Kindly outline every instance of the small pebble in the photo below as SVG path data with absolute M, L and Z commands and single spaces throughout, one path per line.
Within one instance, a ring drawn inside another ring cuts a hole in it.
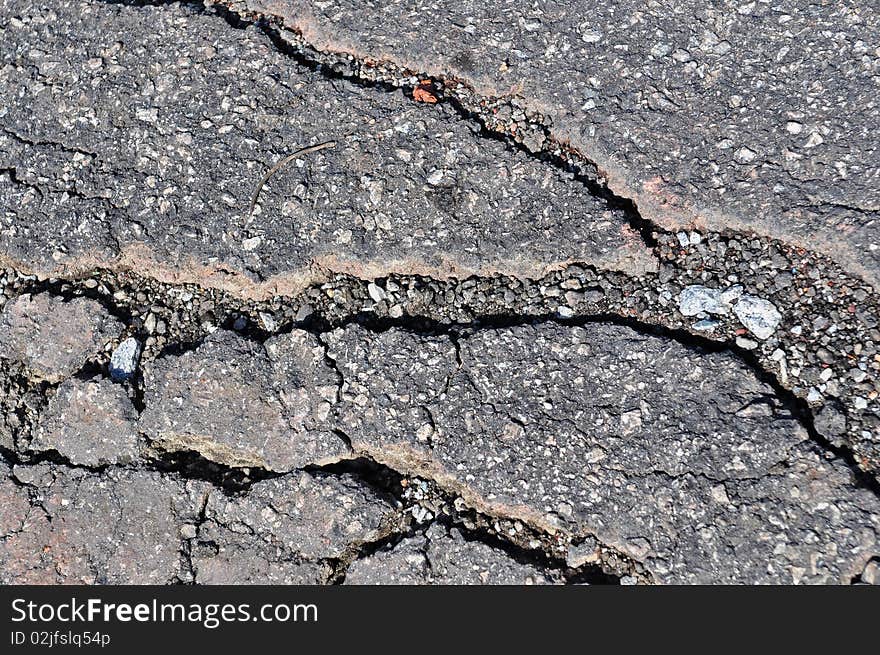
M 685 316 L 696 316 L 703 313 L 718 314 L 726 314 L 728 310 L 721 298 L 721 291 L 700 285 L 692 285 L 683 289 L 679 297 L 679 311 Z
M 384 299 L 385 299 L 386 295 L 384 290 L 376 284 L 372 282 L 368 284 L 367 290 L 370 297 L 374 302 L 379 302 Z
M 130 337 L 122 341 L 112 354 L 109 367 L 111 378 L 116 381 L 124 381 L 130 379 L 134 374 L 136 370 L 141 350 L 141 345 L 135 338 Z
M 269 313 L 262 312 L 258 314 L 265 330 L 269 332 L 273 332 L 276 330 L 277 326 L 275 319 Z
M 753 350 L 757 348 L 759 344 L 753 340 L 742 337 L 737 337 L 735 341 L 737 346 L 746 350 Z
M 756 337 L 761 340 L 765 340 L 772 336 L 782 319 L 781 315 L 771 302 L 754 296 L 744 295 L 738 301 L 734 307 L 734 313 L 743 325 Z
M 720 326 L 720 322 L 716 320 L 709 319 L 705 319 L 693 324 L 692 329 L 703 332 L 713 331 Z

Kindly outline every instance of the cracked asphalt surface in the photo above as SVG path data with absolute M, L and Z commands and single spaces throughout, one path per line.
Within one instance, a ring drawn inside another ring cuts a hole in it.
M 879 21 L 870 3 L 648 3 L 538 2 L 520 10 L 501 3 L 240 1 L 201 3 L 0 0 L 0 551 L 0 581 L 5 583 L 308 584 L 457 584 L 880 583 L 880 308 L 877 295 Z M 303 155 L 261 178 L 294 151 L 331 140 L 334 146 Z
M 880 267 L 877 221 L 880 210 L 880 151 L 873 133 L 880 116 L 876 95 L 880 70 L 880 13 L 875 3 L 859 1 L 825 2 L 744 0 L 618 1 L 580 0 L 576 3 L 542 0 L 519 6 L 504 1 L 398 0 L 370 5 L 350 0 L 220 0 L 241 12 L 257 12 L 278 18 L 313 47 L 343 61 L 353 58 L 380 69 L 384 64 L 466 84 L 480 97 L 522 97 L 525 111 L 539 114 L 549 142 L 525 136 L 530 148 L 547 148 L 554 139 L 588 154 L 618 194 L 635 199 L 643 215 L 670 230 L 685 227 L 714 230 L 734 227 L 798 243 L 835 257 L 876 284 Z

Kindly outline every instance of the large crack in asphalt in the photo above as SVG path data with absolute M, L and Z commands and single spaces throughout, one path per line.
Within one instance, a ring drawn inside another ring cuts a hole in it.
M 151 284 L 147 278 L 125 278 L 105 271 L 80 281 L 25 279 L 15 293 L 55 293 L 66 299 L 82 296 L 95 300 L 129 327 L 127 334 L 137 334 L 156 353 L 179 353 L 196 347 L 208 328 L 227 327 L 262 341 L 296 325 L 318 335 L 323 331 L 357 322 L 377 330 L 400 326 L 425 332 L 450 332 L 450 326 L 508 326 L 538 320 L 551 320 L 567 323 L 606 321 L 629 326 L 642 331 L 654 331 L 679 342 L 709 351 L 731 351 L 784 397 L 816 441 L 840 454 L 863 471 L 873 468 L 854 455 L 849 445 L 817 429 L 804 391 L 792 387 L 791 380 L 780 379 L 779 350 L 757 349 L 755 342 L 739 337 L 740 330 L 732 325 L 727 339 L 711 338 L 667 315 L 653 316 L 650 307 L 636 312 L 626 305 L 633 297 L 625 277 L 577 266 L 569 270 L 589 272 L 593 280 L 578 285 L 602 297 L 599 302 L 586 303 L 562 316 L 552 289 L 541 303 L 529 302 L 534 291 L 552 283 L 564 286 L 573 278 L 557 274 L 545 281 L 524 281 L 507 279 L 485 280 L 474 278 L 462 281 L 414 280 L 423 286 L 433 286 L 430 301 L 391 306 L 384 300 L 373 302 L 373 297 L 410 282 L 405 276 L 368 281 L 340 275 L 333 283 L 310 289 L 297 298 L 277 298 L 268 303 L 243 302 L 235 298 L 212 293 L 210 324 L 203 315 L 193 316 L 185 307 L 181 308 L 180 298 L 206 291 L 193 286 L 178 288 L 161 285 L 157 288 L 164 296 L 148 298 Z M 468 289 L 483 284 L 501 291 L 503 298 L 494 312 L 491 302 L 472 302 L 462 307 L 458 297 L 449 302 L 443 301 L 451 288 L 456 296 L 468 297 Z M 165 309 L 170 339 L 159 340 L 143 328 L 150 315 Z M 142 408 L 140 385 L 134 384 L 134 401 Z M 616 287 L 629 295 L 620 294 L 620 302 L 608 302 Z M 149 307 L 145 320 L 138 316 L 135 305 Z M 524 297 L 512 312 L 510 298 Z M 648 288 L 653 281 L 635 283 Z M 343 297 L 343 305 L 334 304 Z
M 391 61 L 373 61 L 339 53 L 321 51 L 308 42 L 298 29 L 285 26 L 283 17 L 255 12 L 240 12 L 232 2 L 213 2 L 202 0 L 100 0 L 107 4 L 135 7 L 177 5 L 202 14 L 218 16 L 236 30 L 253 26 L 261 30 L 278 49 L 300 65 L 331 79 L 340 79 L 353 84 L 395 92 L 401 90 L 411 93 L 418 84 L 430 83 L 432 96 L 437 104 L 449 103 L 462 118 L 478 123 L 480 136 L 500 141 L 548 164 L 574 174 L 574 179 L 587 188 L 593 196 L 603 199 L 611 207 L 623 210 L 631 226 L 649 248 L 656 248 L 658 235 L 672 236 L 669 232 L 641 214 L 634 199 L 620 195 L 609 187 L 598 164 L 587 155 L 556 139 L 546 119 L 537 113 L 527 114 L 527 124 L 542 135 L 535 144 L 495 115 L 499 106 L 517 101 L 517 96 L 493 97 L 481 95 L 465 81 L 453 78 L 424 80 L 428 74 L 403 68 Z M 63 150 L 97 157 L 95 153 L 59 143 L 31 140 L 3 129 L 21 142 L 34 146 L 50 144 L 60 146 Z M 14 169 L 9 169 L 9 174 L 14 176 Z M 412 80 L 423 80 L 413 85 Z
M 621 576 L 632 575 L 642 582 L 650 582 L 650 575 L 638 564 L 606 545 L 600 562 L 573 566 L 565 561 L 565 548 L 560 546 L 560 537 L 502 515 L 487 514 L 467 505 L 460 496 L 442 488 L 436 481 L 405 474 L 378 462 L 366 453 L 335 464 L 308 469 L 335 474 L 354 474 L 400 507 L 399 525 L 373 541 L 357 545 L 334 563 L 334 573 L 327 581 L 332 584 L 344 584 L 347 571 L 353 562 L 371 557 L 383 550 L 391 550 L 406 539 L 425 534 L 431 526 L 438 524 L 461 531 L 466 539 L 485 544 L 502 552 L 515 561 L 532 566 L 549 574 L 556 581 L 568 584 L 619 584 Z
M 618 584 L 621 576 L 631 576 L 634 581 L 650 582 L 651 576 L 643 567 L 610 546 L 602 545 L 602 558 L 596 563 L 572 565 L 565 562 L 565 545 L 558 534 L 549 533 L 537 526 L 526 524 L 522 521 L 468 506 L 459 494 L 444 488 L 436 481 L 424 476 L 420 478 L 381 463 L 366 451 L 353 451 L 350 457 L 329 465 L 310 465 L 298 470 L 323 474 L 354 476 L 400 509 L 387 523 L 378 538 L 369 542 L 351 544 L 342 556 L 325 561 L 331 572 L 325 581 L 329 584 L 343 584 L 347 570 L 354 561 L 371 556 L 382 549 L 391 548 L 407 537 L 424 533 L 434 522 L 456 528 L 467 540 L 481 543 L 503 552 L 512 559 L 545 572 L 549 578 L 561 583 L 592 584 Z M 231 497 L 246 496 L 255 483 L 282 477 L 295 471 L 279 472 L 253 467 L 235 467 L 212 461 L 197 451 L 164 451 L 160 448 L 147 448 L 138 460 L 126 465 L 114 464 L 91 465 L 73 463 L 56 449 L 34 452 L 26 447 L 10 449 L 0 446 L 0 459 L 11 467 L 38 467 L 46 465 L 81 471 L 100 478 L 111 472 L 154 472 L 169 476 L 173 479 L 198 481 L 210 484 L 215 491 Z M 195 536 L 181 539 L 181 558 L 189 577 L 169 581 L 195 585 L 198 581 L 192 562 L 192 549 L 202 522 L 206 520 L 203 504 Z M 90 360 L 71 376 L 81 380 L 107 375 L 95 360 Z M 407 499 L 406 486 L 424 486 L 417 500 Z M 21 432 L 28 432 L 39 417 L 39 413 L 31 413 L 21 427 Z M 57 390 L 58 384 L 40 384 L 39 393 L 44 397 Z M 338 436 L 352 444 L 344 432 L 337 430 Z M 426 507 L 431 507 L 431 520 L 425 520 Z M 505 530 L 506 525 L 518 525 L 516 532 Z M 44 290 L 58 289 L 56 280 Z M 121 318 L 123 314 L 114 306 L 114 313 Z M 64 295 L 70 299 L 77 297 L 68 291 Z M 187 348 L 177 347 L 175 353 L 185 352 Z M 13 478 L 19 486 L 27 486 Z
M 326 271 L 324 284 L 311 287 L 297 298 L 278 297 L 266 302 L 248 301 L 197 285 L 165 285 L 136 272 L 98 270 L 84 278 L 37 280 L 10 270 L 6 301 L 24 293 L 49 293 L 68 299 L 85 296 L 95 300 L 127 326 L 127 333 L 154 344 L 144 353 L 147 358 L 182 353 L 198 347 L 207 332 L 218 327 L 232 328 L 259 343 L 297 327 L 320 338 L 328 330 L 356 323 L 378 333 L 400 328 L 420 334 L 444 334 L 456 340 L 476 330 L 544 323 L 579 326 L 595 323 L 610 323 L 671 340 L 702 353 L 728 352 L 738 358 L 763 382 L 771 386 L 782 407 L 801 424 L 817 447 L 845 463 L 857 485 L 880 497 L 876 453 L 864 446 L 876 441 L 876 422 L 860 423 L 860 416 L 874 417 L 874 408 L 847 408 L 851 434 L 861 433 L 854 446 L 817 429 L 813 408 L 824 404 L 811 398 L 812 385 L 801 387 L 781 377 L 775 353 L 791 338 L 788 331 L 772 344 L 756 343 L 728 316 L 705 317 L 717 323 L 714 338 L 698 332 L 688 319 L 649 302 L 647 308 L 628 305 L 633 287 L 644 290 L 659 284 L 691 282 L 719 286 L 743 282 L 751 292 L 756 282 L 726 279 L 738 262 L 707 271 L 701 265 L 709 258 L 698 244 L 756 241 L 754 237 L 737 233 L 704 235 L 670 234 L 641 216 L 635 203 L 608 189 L 595 162 L 557 142 L 538 116 L 532 123 L 541 136 L 536 142 L 510 132 L 502 122 L 494 121 L 481 110 L 510 100 L 480 98 L 460 80 L 431 80 L 431 92 L 465 118 L 477 122 L 481 137 L 495 139 L 569 172 L 595 196 L 624 211 L 631 226 L 665 266 L 658 275 L 635 279 L 576 262 L 542 280 L 524 280 L 508 277 L 437 280 L 420 276 L 397 275 L 373 279 L 360 279 Z M 241 16 L 229 8 L 202 2 L 182 3 L 198 11 L 217 14 L 236 29 L 256 25 L 292 60 L 327 76 L 394 92 L 412 89 L 394 82 L 400 78 L 424 78 L 415 71 L 398 71 L 388 76 L 364 61 L 332 61 L 332 54 L 316 52 L 302 38 L 269 16 Z M 546 543 L 552 536 L 531 525 L 542 546 L 529 549 L 484 526 L 494 520 L 508 520 L 467 507 L 465 512 L 480 518 L 471 529 L 459 514 L 434 518 L 465 530 L 467 537 L 490 543 L 567 581 L 602 581 L 602 577 L 636 574 L 634 563 L 610 547 L 602 566 L 571 569 Z M 219 465 L 193 453 L 159 453 L 150 463 L 137 465 L 156 471 L 209 482 L 227 493 L 246 493 L 254 482 L 278 475 L 261 469 L 242 470 Z M 325 468 L 355 474 L 384 494 L 390 492 L 406 474 L 361 452 L 354 458 Z M 389 532 L 376 541 L 358 546 L 334 565 L 333 581 L 343 581 L 349 563 L 392 546 L 425 527 L 412 520 L 406 529 Z M 799 270 L 819 271 L 859 291 L 864 286 L 824 258 L 796 247 L 761 239 L 758 248 L 793 253 L 810 263 Z M 392 304 L 387 298 L 413 280 L 440 290 L 431 292 L 435 301 Z M 3 449 L 0 454 L 13 465 L 48 464 L 78 468 L 53 451 L 20 459 L 14 449 Z M 587 270 L 592 278 L 572 292 L 602 288 L 602 300 L 568 302 L 562 285 Z M 491 291 L 500 291 L 504 300 L 496 303 L 462 302 L 464 284 L 487 285 Z M 149 307 L 148 313 L 167 315 L 165 340 L 158 340 L 139 307 Z M 191 312 L 180 299 L 188 295 L 210 300 L 211 310 Z M 129 386 L 138 412 L 145 410 L 142 381 L 136 377 Z M 106 361 L 90 361 L 77 375 L 85 379 L 102 374 Z M 846 353 L 842 359 L 816 362 L 818 372 L 848 364 Z M 878 315 L 872 293 L 859 301 L 868 316 Z M 828 304 L 853 315 L 851 295 Z M 448 506 L 455 493 L 428 479 Z M 534 288 L 563 289 L 561 294 L 528 296 Z M 864 321 L 851 330 L 859 336 L 876 330 Z M 786 318 L 796 322 L 797 303 L 784 308 Z M 452 288 L 458 294 L 453 302 L 435 300 Z M 53 384 L 30 390 L 44 397 L 54 391 Z M 159 1 L 116 3 L 129 5 L 178 4 Z M 325 293 L 328 289 L 347 298 L 341 304 Z M 846 388 L 834 395 L 849 403 Z M 798 265 L 790 263 L 780 270 L 798 270 Z M 613 289 L 621 297 L 609 302 Z M 15 169 L 4 171 L 15 181 Z M 383 477 L 396 483 L 376 482 Z M 89 469 L 99 475 L 105 468 Z M 508 302 L 507 291 L 516 299 Z
M 240 13 L 230 4 L 200 0 L 99 0 L 108 4 L 131 6 L 158 6 L 173 5 L 184 6 L 203 14 L 218 16 L 234 29 L 258 28 L 272 43 L 276 49 L 291 58 L 296 64 L 330 79 L 343 80 L 358 86 L 380 89 L 392 93 L 403 91 L 409 94 L 421 84 L 429 83 L 434 104 L 448 104 L 463 119 L 476 124 L 480 137 L 497 141 L 568 173 L 592 195 L 605 201 L 609 208 L 622 210 L 633 231 L 638 233 L 647 247 L 652 248 L 657 245 L 656 233 L 669 233 L 641 215 L 634 200 L 618 194 L 609 187 L 598 164 L 583 153 L 557 139 L 542 115 L 530 112 L 527 119 L 531 136 L 497 118 L 498 109 L 517 101 L 516 97 L 489 97 L 481 95 L 464 80 L 450 78 L 446 79 L 432 78 L 425 73 L 402 68 L 389 61 L 380 62 L 387 70 L 380 70 L 379 64 L 318 50 L 308 43 L 300 31 L 285 26 L 282 18 L 258 13 Z
M 596 563 L 573 565 L 566 562 L 559 537 L 501 515 L 490 515 L 466 506 L 460 497 L 443 489 L 433 481 L 405 475 L 362 455 L 332 465 L 307 467 L 301 470 L 311 473 L 354 476 L 399 509 L 386 520 L 376 540 L 351 543 L 340 557 L 326 559 L 330 572 L 326 579 L 326 584 L 343 584 L 348 567 L 357 560 L 370 557 L 382 549 L 390 549 L 408 537 L 423 533 L 435 523 L 459 530 L 466 540 L 479 542 L 506 554 L 513 560 L 543 571 L 556 582 L 568 584 L 618 584 L 621 576 L 636 576 L 632 579 L 649 583 L 652 577 L 641 566 L 609 547 L 603 545 L 603 558 Z M 172 480 L 192 480 L 210 483 L 214 491 L 234 498 L 246 495 L 253 484 L 283 475 L 254 469 L 244 471 L 206 460 L 197 453 L 161 453 L 130 466 L 105 465 L 96 467 L 73 464 L 56 451 L 23 456 L 18 453 L 0 447 L 0 460 L 20 473 L 24 468 L 48 465 L 83 471 L 100 478 L 110 471 L 152 471 L 169 475 Z M 185 577 L 172 579 L 171 583 L 198 584 L 198 577 L 192 562 L 192 548 L 198 547 L 199 530 L 206 521 L 207 496 L 205 496 L 192 536 L 182 536 L 180 549 Z M 418 499 L 408 498 L 406 487 L 421 487 Z M 11 477 L 16 486 L 31 490 L 31 485 Z M 426 506 L 433 512 L 430 519 L 425 520 Z M 49 522 L 53 515 L 43 508 Z M 509 526 L 517 525 L 515 536 Z
M 569 327 L 603 323 L 624 326 L 643 334 L 675 341 L 700 354 L 727 353 L 746 363 L 761 381 L 769 385 L 779 406 L 774 412 L 785 412 L 799 422 L 816 446 L 846 463 L 856 485 L 880 497 L 880 486 L 874 478 L 861 470 L 848 448 L 833 445 L 816 431 L 809 407 L 762 367 L 753 352 L 733 344 L 722 344 L 684 330 L 643 323 L 631 317 L 605 313 L 564 318 L 554 315 L 501 315 L 479 316 L 469 323 L 443 322 L 425 316 L 381 317 L 365 312 L 331 318 L 315 312 L 304 322 L 277 326 L 270 332 L 264 326 L 252 331 L 242 330 L 243 335 L 259 344 L 297 328 L 323 338 L 327 330 L 356 325 L 376 334 L 398 329 L 421 335 L 447 335 L 456 343 L 456 359 L 461 367 L 460 341 L 483 330 L 494 330 L 526 325 L 555 324 Z M 528 561 L 564 581 L 607 581 L 623 575 L 636 575 L 638 579 L 650 580 L 652 574 L 615 549 L 604 544 L 601 565 L 564 566 L 564 556 L 552 547 L 558 537 L 520 517 L 506 517 L 483 505 L 477 510 L 473 497 L 459 510 L 439 514 L 435 500 L 433 507 L 438 519 L 465 530 L 466 538 L 480 539 L 485 543 L 504 541 L 506 552 L 519 561 Z M 154 471 L 209 483 L 226 494 L 246 494 L 255 482 L 279 477 L 283 474 L 250 466 L 245 469 L 214 463 L 196 451 L 166 452 L 152 448 L 141 462 L 121 467 L 73 465 L 55 450 L 21 454 L 5 448 L 2 454 L 10 464 L 22 466 L 46 464 L 82 469 L 99 476 L 111 468 Z M 401 461 L 377 451 L 354 449 L 351 457 L 336 464 L 314 467 L 309 470 L 354 473 L 380 493 L 400 499 L 400 480 L 406 475 L 432 484 L 441 507 L 456 507 L 455 498 L 462 498 L 463 488 L 450 488 L 432 477 L 430 469 L 408 470 Z M 100 290 L 103 285 L 33 280 L 20 292 L 58 294 L 68 300 L 84 296 L 97 300 L 126 326 L 133 323 L 131 311 Z M 354 547 L 345 556 L 332 562 L 330 581 L 344 582 L 346 569 L 353 561 L 391 547 L 425 527 L 411 520 L 407 528 L 385 531 L 379 540 Z M 524 546 L 522 540 L 511 542 L 497 530 L 475 530 L 474 525 L 488 525 L 497 520 L 525 522 L 538 545 Z M 156 358 L 195 350 L 203 342 L 204 335 L 188 342 L 167 344 L 151 356 Z M 82 379 L 105 376 L 105 363 L 92 359 L 71 377 Z M 130 386 L 139 400 L 138 413 L 144 412 L 143 393 L 138 380 Z M 328 344 L 321 340 L 326 360 L 331 362 L 341 387 L 345 374 L 326 355 Z M 51 395 L 58 385 L 40 385 L 40 395 Z M 463 512 L 480 519 L 463 523 Z M 351 445 L 351 438 L 337 429 L 337 435 Z M 28 423 L 33 423 L 40 414 L 30 414 Z M 16 444 L 26 441 L 16 435 Z
M 798 247 L 734 231 L 725 234 L 669 233 L 642 216 L 633 200 L 619 196 L 609 188 L 595 162 L 585 155 L 555 140 L 543 117 L 518 107 L 516 97 L 492 98 L 479 95 L 462 80 L 430 79 L 430 93 L 438 104 L 449 104 L 461 117 L 477 125 L 479 136 L 497 141 L 574 175 L 574 181 L 611 206 L 622 210 L 633 229 L 660 262 L 661 270 L 655 279 L 650 274 L 630 279 L 620 275 L 615 282 L 623 294 L 640 293 L 652 287 L 668 287 L 671 293 L 688 283 L 719 287 L 744 287 L 746 292 L 766 296 L 783 312 L 789 332 L 776 334 L 769 341 L 751 340 L 735 325 L 726 325 L 723 317 L 711 316 L 690 325 L 665 309 L 670 295 L 645 293 L 644 306 L 621 303 L 591 310 L 631 317 L 645 323 L 662 325 L 727 344 L 743 344 L 739 351 L 753 351 L 746 363 L 759 362 L 763 372 L 774 371 L 781 384 L 807 402 L 813 412 L 843 403 L 847 435 L 821 434 L 827 441 L 853 449 L 861 469 L 875 472 L 880 466 L 880 418 L 877 407 L 880 361 L 876 352 L 879 312 L 873 290 L 826 258 Z M 179 4 L 194 12 L 218 17 L 237 30 L 254 26 L 297 65 L 347 83 L 409 94 L 426 77 L 420 72 L 397 68 L 393 62 L 374 62 L 356 57 L 319 51 L 277 17 L 258 14 L 241 14 L 227 3 L 193 2 L 144 1 L 109 3 L 130 6 Z M 553 309 L 521 307 L 502 302 L 496 311 L 489 307 L 469 307 L 470 319 L 489 314 L 534 316 Z M 512 125 L 500 117 L 499 107 L 514 107 L 525 116 Z M 499 276 L 500 287 L 540 281 Z M 361 280 L 349 277 L 351 287 L 382 283 L 387 279 Z M 380 314 L 386 308 L 392 317 L 402 310 L 377 303 L 370 309 Z M 558 305 L 565 316 L 584 313 L 560 301 Z M 803 337 L 794 330 L 810 331 L 810 321 L 826 322 Z M 333 270 L 323 269 L 320 276 L 331 284 L 336 275 Z M 524 120 L 539 137 L 529 138 L 529 131 L 516 126 Z M 817 298 L 828 308 L 817 313 Z M 788 277 L 787 285 L 780 286 L 778 277 Z M 801 380 L 793 379 L 792 371 L 801 371 Z M 771 271 L 765 271 L 765 259 L 771 260 Z M 411 314 L 430 313 L 429 306 Z M 706 253 L 706 243 L 717 250 Z

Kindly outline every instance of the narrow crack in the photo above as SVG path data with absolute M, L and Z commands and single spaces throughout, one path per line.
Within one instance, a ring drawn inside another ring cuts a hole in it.
M 5 126 L 0 126 L 0 131 L 21 144 L 33 148 L 40 146 L 47 146 L 56 147 L 69 154 L 77 154 L 94 159 L 98 159 L 98 154 L 94 152 L 78 147 L 69 145 L 59 141 L 52 141 L 36 139 L 25 136 Z
M 374 556 L 378 552 L 392 549 L 408 538 L 422 535 L 436 522 L 449 529 L 457 529 L 466 541 L 479 542 L 503 553 L 514 561 L 531 566 L 558 581 L 568 583 L 617 584 L 622 575 L 638 574 L 642 580 L 651 581 L 651 576 L 636 563 L 605 546 L 609 556 L 608 561 L 571 566 L 566 562 L 559 535 L 547 533 L 518 519 L 485 513 L 468 506 L 460 496 L 442 487 L 439 483 L 423 476 L 408 475 L 378 461 L 366 453 L 361 453 L 358 458 L 322 467 L 306 467 L 308 471 L 355 476 L 386 501 L 399 508 L 394 527 L 381 530 L 379 538 L 352 548 L 335 563 L 331 584 L 342 584 L 352 563 Z M 433 518 L 419 521 L 415 508 L 425 511 L 429 508 Z M 504 529 L 515 524 L 520 528 L 513 537 Z M 427 483 L 427 489 L 412 495 L 408 492 Z
M 211 491 L 203 495 L 198 514 L 194 525 L 192 527 L 195 534 L 181 534 L 181 544 L 180 548 L 182 563 L 182 572 L 186 577 L 178 582 L 182 584 L 196 585 L 198 582 L 197 578 L 198 572 L 193 559 L 193 545 L 199 538 L 202 527 L 207 522 L 207 509 Z
M 67 186 L 56 188 L 51 186 L 27 181 L 19 175 L 16 167 L 8 167 L 4 168 L 0 168 L 0 175 L 6 175 L 13 185 L 36 191 L 41 197 L 50 194 L 66 195 L 84 200 L 97 201 L 108 207 L 112 206 L 108 199 L 100 196 L 95 196 L 83 193 L 74 187 Z

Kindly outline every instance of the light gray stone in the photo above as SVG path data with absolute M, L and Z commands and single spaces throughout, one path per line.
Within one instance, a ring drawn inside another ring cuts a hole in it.
M 750 295 L 742 295 L 734 306 L 733 311 L 742 324 L 757 338 L 761 340 L 766 340 L 774 334 L 783 317 L 776 308 L 774 304 L 764 299 Z
M 139 341 L 132 336 L 122 341 L 112 354 L 109 369 L 111 377 L 115 380 L 120 381 L 124 381 L 129 379 L 135 374 L 141 351 L 141 345 Z
M 693 285 L 684 288 L 679 297 L 679 311 L 685 316 L 696 316 L 704 313 L 715 314 L 726 314 L 729 308 L 721 301 L 721 290 L 709 288 L 701 285 Z

